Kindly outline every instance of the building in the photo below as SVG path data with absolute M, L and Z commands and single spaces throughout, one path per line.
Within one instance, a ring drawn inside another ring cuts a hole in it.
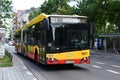
M 29 18 L 28 18 L 31 12 L 32 12 L 38 9 L 39 8 L 32 8 L 28 10 L 16 10 L 18 11 L 14 13 L 13 21 L 13 25 L 11 35 L 12 35 L 11 38 L 13 39 L 14 32 L 18 29 L 23 27 L 24 25 L 25 24 L 29 22 Z
M 18 11 L 14 13 L 13 24 L 13 31 L 15 31 L 15 30 L 23 27 L 25 23 L 28 23 L 29 22 L 29 18 L 28 18 L 31 12 L 34 12 L 32 11 L 39 9 L 37 8 L 32 8 L 28 10 L 16 10 Z

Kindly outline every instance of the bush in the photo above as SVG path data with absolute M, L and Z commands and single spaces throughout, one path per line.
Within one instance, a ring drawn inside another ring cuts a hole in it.
M 7 52 L 6 52 L 4 57 L 2 58 L 0 58 L 0 67 L 8 67 L 13 65 L 12 60 L 12 56 Z

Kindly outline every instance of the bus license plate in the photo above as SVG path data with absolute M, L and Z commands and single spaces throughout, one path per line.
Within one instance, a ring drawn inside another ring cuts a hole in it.
M 65 61 L 65 63 L 74 63 L 74 61 Z

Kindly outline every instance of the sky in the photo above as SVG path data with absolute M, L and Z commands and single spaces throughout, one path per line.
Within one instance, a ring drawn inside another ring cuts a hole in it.
M 45 0 L 12 0 L 13 2 L 13 6 L 14 10 L 21 10 L 30 9 L 32 7 L 40 7 L 41 3 L 42 5 Z
M 34 8 L 39 7 L 40 7 L 41 3 L 42 5 L 45 0 L 12 0 L 13 2 L 14 11 L 15 10 L 21 10 L 30 9 L 32 7 L 36 7 Z M 71 6 L 75 4 L 75 2 L 71 2 L 70 4 Z

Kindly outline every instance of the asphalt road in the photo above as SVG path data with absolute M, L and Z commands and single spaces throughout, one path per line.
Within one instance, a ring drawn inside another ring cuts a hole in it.
M 79 64 L 72 66 L 61 65 L 51 66 L 47 66 L 39 65 L 35 63 L 33 63 L 35 62 L 22 56 L 17 54 L 13 54 L 17 56 L 18 56 L 21 61 L 23 61 L 24 65 L 31 71 L 38 80 L 67 80 L 120 80 L 120 54 L 116 54 L 102 53 L 92 53 L 91 56 L 91 63 L 87 65 Z

